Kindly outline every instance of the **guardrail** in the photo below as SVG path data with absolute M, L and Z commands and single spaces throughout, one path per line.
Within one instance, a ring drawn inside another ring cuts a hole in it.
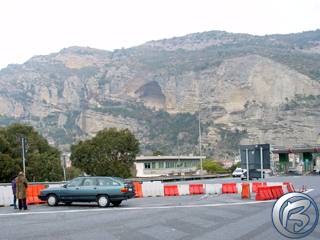
M 221 174 L 205 175 L 200 175 L 182 176 L 175 176 L 161 177 L 135 178 L 130 178 L 126 180 L 145 182 L 146 180 L 147 182 L 158 181 L 164 182 L 177 181 L 181 181 L 200 180 L 205 179 L 220 178 L 229 177 L 232 175 L 228 173 L 225 174 Z

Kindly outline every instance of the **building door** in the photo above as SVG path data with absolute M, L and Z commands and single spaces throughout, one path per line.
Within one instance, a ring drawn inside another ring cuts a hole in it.
M 279 153 L 279 171 L 282 173 L 288 173 L 289 163 L 289 154 L 287 153 Z

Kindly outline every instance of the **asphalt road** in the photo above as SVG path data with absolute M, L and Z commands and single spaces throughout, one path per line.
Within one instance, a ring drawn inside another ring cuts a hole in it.
M 50 239 L 84 239 L 88 240 L 95 239 L 132 239 L 136 240 L 143 239 L 164 239 L 168 240 L 183 239 L 219 239 L 224 240 L 233 239 L 238 240 L 259 239 L 288 239 L 281 236 L 274 228 L 271 221 L 271 212 L 274 202 L 256 202 L 252 200 L 241 200 L 239 195 L 216 195 L 208 196 L 159 197 L 152 198 L 132 199 L 122 203 L 122 207 L 112 207 L 104 209 L 99 208 L 93 204 L 86 204 L 67 206 L 49 207 L 45 205 L 36 205 L 30 206 L 30 210 L 20 212 L 8 207 L 0 207 L 0 239 L 31 239 L 35 240 Z M 271 178 L 267 181 L 292 181 L 299 189 L 303 184 L 315 190 L 308 193 L 320 205 L 320 176 L 310 177 Z M 304 239 L 320 239 L 320 227 L 318 226 L 313 233 Z M 212 182 L 237 181 L 234 179 L 216 179 L 212 180 L 202 180 L 201 182 Z

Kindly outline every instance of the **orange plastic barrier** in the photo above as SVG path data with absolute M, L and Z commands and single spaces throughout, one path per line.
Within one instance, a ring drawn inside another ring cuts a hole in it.
M 283 184 L 287 186 L 288 193 L 289 192 L 295 192 L 295 190 L 293 184 L 288 182 L 284 182 Z
M 252 185 L 252 192 L 256 193 L 258 188 L 259 187 L 266 186 L 266 183 L 264 182 L 253 182 Z
M 272 193 L 271 187 L 266 186 L 264 187 L 258 187 L 257 193 L 256 196 L 256 200 L 260 201 L 263 200 L 270 200 L 275 199 L 275 198 Z
M 189 184 L 189 191 L 190 195 L 193 195 L 204 194 L 204 191 L 203 184 Z
M 238 193 L 238 192 L 237 188 L 236 183 L 223 183 L 222 186 L 222 193 L 225 194 L 231 194 Z
M 178 186 L 176 185 L 169 185 L 171 186 L 165 185 L 164 188 L 164 196 L 179 196 Z
M 283 186 L 271 186 L 270 189 L 271 187 L 272 196 L 273 194 L 273 199 L 279 199 L 282 195 L 283 197 L 284 193 L 282 187 Z
M 250 197 L 250 184 L 248 183 L 242 183 L 242 193 L 241 195 L 242 199 L 249 199 Z
M 135 196 L 136 198 L 140 198 L 143 197 L 142 188 L 141 183 L 139 182 L 133 182 L 135 190 Z
M 44 201 L 41 201 L 38 197 L 39 194 L 41 190 L 45 188 L 45 185 L 41 184 L 36 184 L 38 185 L 28 185 L 27 192 L 27 204 L 37 204 L 44 203 Z

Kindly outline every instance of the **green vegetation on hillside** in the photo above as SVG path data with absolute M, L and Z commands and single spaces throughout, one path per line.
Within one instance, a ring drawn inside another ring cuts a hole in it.
M 158 150 L 162 151 L 165 154 L 169 154 L 173 152 L 173 148 L 177 147 L 178 135 L 183 137 L 180 141 L 180 145 L 196 145 L 198 142 L 198 120 L 197 115 L 189 113 L 170 114 L 163 110 L 155 111 L 145 107 L 143 104 L 125 104 L 113 102 L 111 105 L 109 102 L 101 108 L 96 108 L 93 110 L 110 114 L 116 116 L 120 116 L 124 118 L 130 118 L 136 120 L 145 127 L 144 131 L 146 135 L 151 141 L 152 143 L 146 145 L 144 150 L 149 150 L 152 152 Z M 203 124 L 202 128 L 204 132 L 207 126 Z M 189 153 L 193 151 L 195 149 L 189 149 Z

